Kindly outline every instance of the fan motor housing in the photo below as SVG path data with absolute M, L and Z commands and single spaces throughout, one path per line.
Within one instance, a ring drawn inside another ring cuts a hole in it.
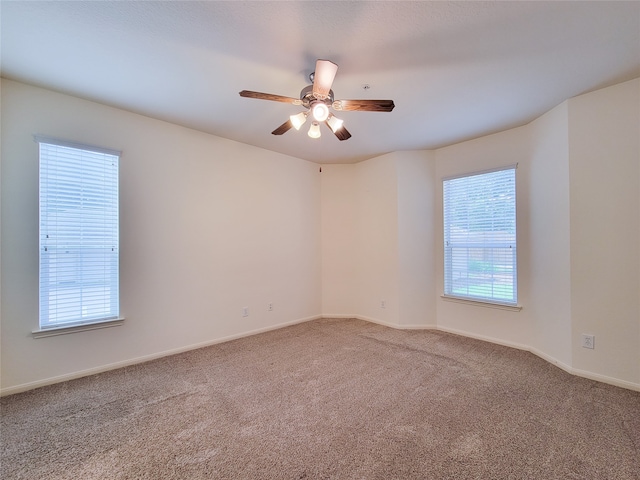
M 332 90 L 330 90 L 328 96 L 324 100 L 316 98 L 313 94 L 313 85 L 309 85 L 301 90 L 300 95 L 300 99 L 303 106 L 307 108 L 311 108 L 314 104 L 319 102 L 324 103 L 327 107 L 331 108 L 333 104 L 334 100 L 334 94 Z

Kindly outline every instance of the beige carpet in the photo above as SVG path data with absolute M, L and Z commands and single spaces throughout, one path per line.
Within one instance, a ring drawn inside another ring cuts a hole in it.
M 400 331 L 360 321 L 323 319 L 143 364 L 3 398 L 1 414 L 1 475 L 2 479 L 552 479 L 640 479 L 640 393 L 570 376 L 532 354 L 436 331 Z

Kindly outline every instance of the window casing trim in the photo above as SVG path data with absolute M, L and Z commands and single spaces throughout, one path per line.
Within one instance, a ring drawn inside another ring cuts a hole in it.
M 512 169 L 517 170 L 519 163 L 516 163 L 503 166 L 471 172 L 467 172 L 453 175 L 447 176 L 441 178 L 441 182 L 456 179 L 491 173 Z
M 520 304 L 510 303 L 504 303 L 496 301 L 487 300 L 475 299 L 464 297 L 460 297 L 453 295 L 446 294 L 442 294 L 441 297 L 443 300 L 453 302 L 465 304 L 490 308 L 494 308 L 498 309 L 518 312 L 523 308 Z
M 76 142 L 49 137 L 44 135 L 36 134 L 34 137 L 34 141 L 38 143 L 42 143 L 84 150 L 99 153 L 121 157 L 122 155 L 122 151 L 89 145 Z
M 35 339 L 74 333 L 118 326 L 123 325 L 125 318 L 123 317 L 109 319 L 97 320 L 86 322 L 78 322 L 71 324 L 40 328 L 32 331 L 32 337 Z

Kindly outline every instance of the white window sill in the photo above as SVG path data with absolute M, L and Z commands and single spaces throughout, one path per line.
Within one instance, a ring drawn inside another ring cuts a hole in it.
M 506 310 L 511 311 L 522 311 L 522 305 L 516 305 L 501 303 L 487 301 L 475 300 L 442 294 L 441 297 L 444 300 L 459 303 L 484 307 L 491 308 Z
M 87 323 L 39 329 L 32 331 L 32 335 L 34 339 L 68 334 L 79 332 L 92 330 L 113 327 L 123 325 L 125 318 L 116 318 L 118 319 L 101 320 L 89 323 Z

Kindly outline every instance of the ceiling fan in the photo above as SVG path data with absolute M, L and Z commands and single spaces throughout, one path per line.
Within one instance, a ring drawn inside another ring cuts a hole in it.
M 312 116 L 312 123 L 308 135 L 313 138 L 321 137 L 320 123 L 326 124 L 339 140 L 347 140 L 352 136 L 343 125 L 343 121 L 335 116 L 330 110 L 343 111 L 391 112 L 395 106 L 393 100 L 334 100 L 334 94 L 331 87 L 339 66 L 330 61 L 317 59 L 315 71 L 309 77 L 312 84 L 305 87 L 300 93 L 300 98 L 296 98 L 245 90 L 239 92 L 241 97 L 252 98 L 282 102 L 305 107 L 305 111 L 290 116 L 288 120 L 273 131 L 272 135 L 282 135 L 292 127 L 299 130 L 306 121 L 308 116 Z

